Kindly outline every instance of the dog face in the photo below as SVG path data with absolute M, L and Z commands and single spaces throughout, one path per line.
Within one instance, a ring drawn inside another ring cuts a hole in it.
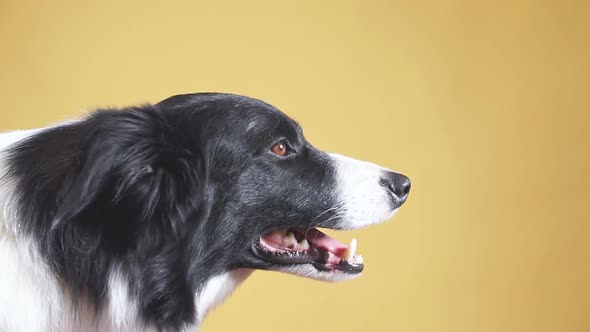
M 200 250 L 219 248 L 231 254 L 223 259 L 231 266 L 282 271 L 324 280 L 343 280 L 357 275 L 363 270 L 362 257 L 355 254 L 354 250 L 319 231 L 316 227 L 335 229 L 356 229 L 386 220 L 403 204 L 409 193 L 410 183 L 408 178 L 373 164 L 317 150 L 306 140 L 299 125 L 275 108 L 259 101 L 235 96 L 201 96 L 190 95 L 176 97 L 162 102 L 158 107 L 163 108 L 173 105 L 186 109 L 186 105 L 208 105 L 191 114 L 193 123 L 198 123 L 200 135 L 196 141 L 202 142 L 208 173 L 207 190 L 211 205 L 206 234 L 214 234 Z

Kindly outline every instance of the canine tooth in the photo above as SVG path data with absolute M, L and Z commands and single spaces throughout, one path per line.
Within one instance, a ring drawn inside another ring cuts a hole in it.
M 356 252 L 357 248 L 357 240 L 354 238 L 353 238 L 348 248 L 345 252 L 344 254 L 344 258 L 348 261 L 352 260 Z
M 355 262 L 353 263 L 358 264 L 362 264 L 364 259 L 363 258 L 361 255 L 359 255 L 355 257 Z
M 308 250 L 310 247 L 309 242 L 305 239 L 304 239 L 299 243 L 299 247 L 302 249 L 300 250 Z
M 291 232 L 289 232 L 285 237 L 285 242 L 287 245 L 291 245 L 296 246 L 298 242 L 297 241 L 293 233 Z

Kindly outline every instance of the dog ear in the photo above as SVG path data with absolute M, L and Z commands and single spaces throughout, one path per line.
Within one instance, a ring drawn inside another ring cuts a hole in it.
M 51 229 L 53 230 L 78 219 L 82 216 L 95 218 L 106 215 L 113 209 L 139 221 L 160 217 L 171 223 L 179 219 L 185 218 L 202 188 L 203 161 L 195 155 L 195 151 L 183 145 L 173 138 L 179 133 L 174 133 L 160 116 L 152 111 L 125 110 L 110 114 L 106 121 L 100 118 L 100 113 L 96 118 L 102 121 L 96 130 L 89 134 L 80 156 L 80 171 L 67 190 L 52 221 Z
M 109 181 L 111 175 L 114 171 L 112 162 L 99 151 L 91 151 L 87 154 L 80 172 L 74 180 L 64 197 L 52 221 L 51 229 L 53 230 L 67 223 L 78 216 L 92 205 L 105 189 Z

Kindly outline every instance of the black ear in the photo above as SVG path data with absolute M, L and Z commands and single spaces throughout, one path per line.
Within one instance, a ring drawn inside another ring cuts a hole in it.
M 78 216 L 87 209 L 96 201 L 99 196 L 106 188 L 110 178 L 114 171 L 113 166 L 113 160 L 106 156 L 101 154 L 97 154 L 98 151 L 93 151 L 87 155 L 83 162 L 84 164 L 79 174 L 75 179 L 63 199 L 52 221 L 51 230 L 55 229 L 67 223 Z
M 65 192 L 52 221 L 51 229 L 55 229 L 82 218 L 109 216 L 118 213 L 137 222 L 150 219 L 161 218 L 169 222 L 183 218 L 192 207 L 190 201 L 195 201 L 202 187 L 202 162 L 196 146 L 186 146 L 191 140 L 178 139 L 180 133 L 172 129 L 166 119 L 152 109 L 148 110 L 126 110 L 117 112 L 97 113 L 92 120 L 97 122 L 93 130 L 89 132 L 82 146 L 79 158 L 80 162 L 78 174 Z

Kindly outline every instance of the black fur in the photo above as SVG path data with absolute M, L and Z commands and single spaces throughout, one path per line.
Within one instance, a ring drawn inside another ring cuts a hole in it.
M 274 107 L 260 101 L 240 96 L 224 94 L 191 94 L 172 97 L 157 104 L 119 110 L 98 110 L 83 121 L 46 130 L 17 145 L 9 154 L 9 176 L 16 181 L 22 231 L 34 236 L 49 264 L 75 294 L 84 294 L 93 300 L 99 311 L 107 293 L 108 273 L 113 268 L 119 268 L 129 282 L 129 288 L 139 302 L 142 318 L 164 330 L 176 330 L 195 321 L 195 294 L 211 276 L 240 267 L 270 269 L 273 265 L 252 255 L 251 245 L 261 234 L 284 225 L 313 226 L 333 218 L 322 227 L 338 227 L 338 222 L 329 211 L 319 221 L 313 218 L 338 203 L 333 193 L 334 175 L 328 156 L 312 147 L 304 138 L 298 125 Z M 271 153 L 270 148 L 280 140 L 288 141 L 293 153 L 285 158 Z

